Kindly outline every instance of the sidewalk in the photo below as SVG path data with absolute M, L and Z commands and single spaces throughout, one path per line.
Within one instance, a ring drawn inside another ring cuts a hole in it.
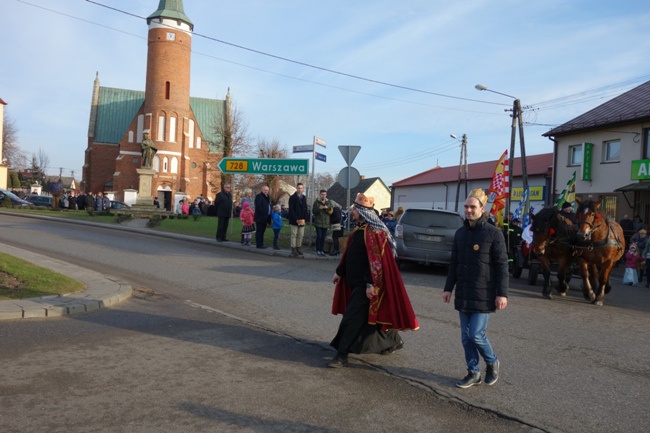
M 131 297 L 132 290 L 131 285 L 85 268 L 0 243 L 0 251 L 62 274 L 72 276 L 86 285 L 86 289 L 82 292 L 60 296 L 51 296 L 18 300 L 0 300 L 0 320 L 55 317 L 78 314 L 109 307 L 124 301 Z M 217 242 L 213 239 L 161 232 L 146 227 L 147 219 L 134 219 L 122 224 L 107 224 L 84 221 L 69 220 L 53 217 L 34 215 L 25 215 L 0 211 L 0 214 L 38 219 L 51 220 L 78 225 L 80 224 L 183 240 L 226 248 L 244 250 L 254 253 L 289 258 L 290 250 L 257 249 L 253 246 L 243 246 L 237 242 Z M 338 260 L 340 256 L 330 256 L 320 257 L 313 253 L 305 252 L 303 259 L 326 260 Z

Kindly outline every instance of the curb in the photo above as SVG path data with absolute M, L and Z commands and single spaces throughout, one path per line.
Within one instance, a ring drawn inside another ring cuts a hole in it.
M 8 300 L 0 301 L 0 320 L 57 317 L 79 314 L 112 306 L 131 298 L 132 288 L 130 284 L 118 281 L 94 271 L 17 248 L 0 243 L 0 251 L 27 261 L 47 269 L 66 275 L 76 275 L 75 279 L 85 284 L 87 289 L 82 292 L 67 295 L 53 296 L 48 296 L 18 300 Z

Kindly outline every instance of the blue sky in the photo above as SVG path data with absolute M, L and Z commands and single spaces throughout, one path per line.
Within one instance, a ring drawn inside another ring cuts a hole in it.
M 253 139 L 277 140 L 286 147 L 309 144 L 315 135 L 327 141 L 327 163 L 316 162 L 316 171 L 336 174 L 346 165 L 337 148 L 341 144 L 362 146 L 353 166 L 367 177 L 380 176 L 387 185 L 437 166 L 458 165 L 460 145 L 448 135 L 468 135 L 468 163 L 497 159 L 509 147 L 511 119 L 505 109 L 511 107 L 512 99 L 473 88 L 478 82 L 494 90 L 520 98 L 523 105 L 532 107 L 524 113 L 526 154 L 552 153 L 552 143 L 540 134 L 650 79 L 650 8 L 641 0 L 586 0 L 568 1 L 470 0 L 455 2 L 432 0 L 363 0 L 351 1 L 267 0 L 184 0 L 185 11 L 194 24 L 191 96 L 224 99 L 228 87 Z M 50 156 L 49 174 L 74 172 L 80 181 L 86 143 L 93 82 L 97 71 L 102 86 L 145 90 L 147 24 L 144 20 L 82 0 L 2 0 L 0 10 L 3 20 L 2 67 L 0 71 L 0 97 L 8 103 L 4 110 L 15 120 L 20 146 L 28 155 L 42 147 Z M 95 0 L 101 4 L 145 18 L 157 8 L 159 0 Z M 313 68 L 219 42 L 215 39 L 317 67 Z

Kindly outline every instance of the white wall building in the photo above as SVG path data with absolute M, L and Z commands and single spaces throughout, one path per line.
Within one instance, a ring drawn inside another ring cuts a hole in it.
M 392 210 L 400 206 L 404 208 L 419 208 L 455 210 L 462 214 L 464 202 L 468 192 L 476 188 L 489 189 L 498 160 L 469 164 L 467 182 L 462 179 L 458 196 L 458 205 L 456 200 L 458 185 L 459 167 L 438 167 L 397 182 L 392 185 Z M 531 196 L 531 204 L 538 211 L 547 202 L 548 192 L 550 188 L 551 169 L 553 161 L 553 153 L 527 156 L 526 165 Z M 521 163 L 521 158 L 515 158 L 512 186 L 511 211 L 515 210 L 519 204 L 523 190 Z
M 543 134 L 554 141 L 553 189 L 554 196 L 559 195 L 572 175 L 576 172 L 576 195 L 583 200 L 603 200 L 603 208 L 608 216 L 620 221 L 625 214 L 640 215 L 643 221 L 647 223 L 650 217 L 650 81 L 641 85 Z

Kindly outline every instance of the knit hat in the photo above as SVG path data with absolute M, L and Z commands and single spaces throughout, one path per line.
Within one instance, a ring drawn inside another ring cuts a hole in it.
M 571 208 L 573 206 L 568 202 L 564 202 L 561 207 L 562 211 L 563 210 L 567 208 Z
M 242 204 L 242 208 L 244 209 L 251 206 L 250 205 L 248 202 L 245 202 Z

